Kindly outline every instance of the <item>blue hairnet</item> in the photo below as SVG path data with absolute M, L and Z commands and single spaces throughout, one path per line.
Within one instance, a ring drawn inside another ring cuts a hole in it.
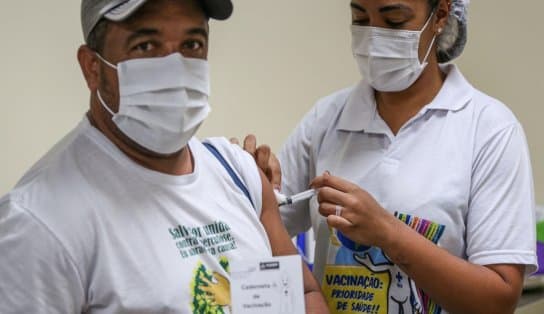
M 447 23 L 441 34 L 439 36 L 437 40 L 438 50 L 438 62 L 443 63 L 448 62 L 458 57 L 462 53 L 467 41 L 467 29 L 468 7 L 470 0 L 452 0 L 451 4 L 450 13 Z

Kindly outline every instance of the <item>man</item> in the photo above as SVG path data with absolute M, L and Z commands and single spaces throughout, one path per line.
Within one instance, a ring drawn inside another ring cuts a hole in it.
M 208 37 L 208 18 L 227 19 L 232 11 L 231 0 L 83 0 L 81 15 L 86 44 L 78 50 L 78 59 L 90 92 L 90 109 L 83 121 L 28 172 L 11 192 L 0 200 L 0 313 L 229 313 L 229 263 L 243 259 L 297 253 L 281 222 L 270 184 L 259 171 L 250 156 L 222 139 L 211 139 L 207 147 L 192 137 L 210 110 L 208 102 L 209 86 L 207 61 Z M 308 270 L 303 268 L 307 312 L 325 312 L 326 308 L 317 284 Z

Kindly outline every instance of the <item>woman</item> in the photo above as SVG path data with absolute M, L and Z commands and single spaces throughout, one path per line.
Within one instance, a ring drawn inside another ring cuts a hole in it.
M 319 101 L 305 117 L 287 141 L 279 157 L 282 173 L 282 192 L 287 195 L 301 192 L 310 185 L 320 191 L 316 199 L 282 208 L 282 217 L 291 235 L 306 231 L 312 226 L 317 235 L 316 268 L 331 311 L 338 313 L 512 313 L 520 296 L 524 275 L 536 270 L 532 175 L 527 145 L 521 125 L 503 104 L 477 90 L 468 83 L 454 64 L 444 65 L 461 54 L 466 40 L 467 1 L 429 0 L 351 0 L 353 52 L 363 78 L 355 87 L 340 91 Z

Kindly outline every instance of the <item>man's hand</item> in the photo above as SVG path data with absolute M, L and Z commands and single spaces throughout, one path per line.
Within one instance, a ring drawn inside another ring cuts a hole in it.
M 257 165 L 265 174 L 275 190 L 281 191 L 281 170 L 279 161 L 268 145 L 263 145 L 257 146 L 257 141 L 255 135 L 247 135 L 244 140 L 243 149 L 254 157 Z M 239 142 L 237 138 L 230 138 L 231 143 L 239 145 Z

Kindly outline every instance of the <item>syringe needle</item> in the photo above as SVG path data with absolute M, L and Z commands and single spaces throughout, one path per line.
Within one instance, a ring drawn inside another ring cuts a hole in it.
M 286 196 L 275 190 L 275 193 L 278 204 L 278 206 L 282 206 L 291 204 L 310 199 L 310 198 L 316 194 L 316 190 L 315 189 L 311 189 L 291 196 Z

